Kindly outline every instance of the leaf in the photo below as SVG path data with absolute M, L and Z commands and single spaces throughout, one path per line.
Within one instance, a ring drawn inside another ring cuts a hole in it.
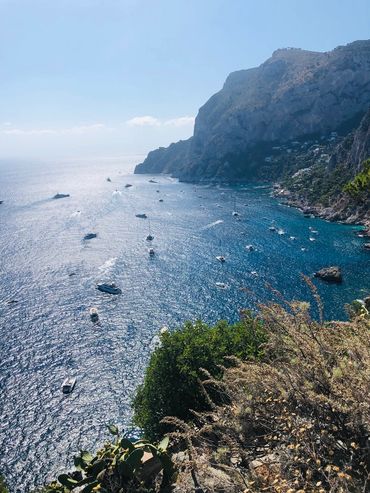
M 130 440 L 126 438 L 122 438 L 120 442 L 120 444 L 121 448 L 125 449 L 129 449 L 130 451 L 130 452 L 134 450 L 134 445 Z
M 125 462 L 135 470 L 136 469 L 141 465 L 141 460 L 145 452 L 141 449 L 137 448 L 129 455 Z
M 90 483 L 82 489 L 80 493 L 91 493 L 94 487 L 99 485 L 99 482 L 97 481 L 93 481 L 95 482 Z
M 78 485 L 78 481 L 74 480 L 72 477 L 67 474 L 62 474 L 58 476 L 58 479 L 59 483 L 66 487 L 69 491 L 73 489 L 74 487 Z
M 86 462 L 91 462 L 93 460 L 93 456 L 87 451 L 81 450 L 80 452 L 80 456 L 83 461 Z
M 112 424 L 108 424 L 107 427 L 110 433 L 115 436 L 118 436 L 119 432 L 118 427 Z
M 166 451 L 167 448 L 169 443 L 169 437 L 167 436 L 162 439 L 163 440 L 159 443 L 158 448 L 159 449 L 163 450 L 161 451 Z

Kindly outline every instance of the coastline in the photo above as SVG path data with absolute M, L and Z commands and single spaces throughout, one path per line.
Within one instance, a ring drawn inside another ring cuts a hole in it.
M 280 200 L 285 205 L 299 209 L 305 216 L 309 216 L 318 217 L 325 220 L 342 224 L 355 225 L 361 226 L 364 228 L 357 234 L 366 237 L 370 237 L 370 220 L 368 211 L 363 211 L 349 206 L 348 202 L 344 197 L 337 203 L 335 207 L 327 207 L 317 204 L 312 204 L 301 196 L 292 192 L 278 183 L 273 183 L 271 195 Z

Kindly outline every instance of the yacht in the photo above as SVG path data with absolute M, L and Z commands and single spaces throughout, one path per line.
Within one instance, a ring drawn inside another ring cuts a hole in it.
M 150 248 L 149 247 L 148 252 L 150 256 L 154 256 L 155 254 L 154 248 Z
M 137 219 L 138 218 L 141 218 L 146 219 L 147 217 L 148 216 L 144 213 L 140 213 L 142 214 L 136 214 Z
M 89 312 L 91 321 L 94 323 L 98 322 L 99 320 L 99 316 L 97 308 L 93 307 L 89 309 Z
M 65 394 L 70 394 L 73 390 L 75 386 L 77 378 L 71 378 L 67 377 L 64 381 L 61 388 L 62 388 L 62 392 Z
M 103 292 L 105 292 L 111 294 L 117 295 L 122 293 L 121 289 L 119 288 L 113 283 L 108 284 L 108 283 L 97 284 L 97 289 Z
M 57 194 L 53 196 L 53 199 L 59 199 L 63 198 L 70 197 L 70 194 L 57 193 Z
M 226 259 L 225 258 L 224 256 L 216 256 L 216 258 L 219 262 L 224 263 Z
M 97 237 L 97 234 L 95 233 L 89 233 L 85 235 L 83 239 L 85 240 L 89 240 Z

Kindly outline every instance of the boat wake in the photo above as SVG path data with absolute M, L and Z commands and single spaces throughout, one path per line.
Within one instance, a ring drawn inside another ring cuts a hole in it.
M 202 230 L 206 230 L 211 228 L 215 226 L 224 222 L 223 220 L 219 220 L 215 221 L 207 225 L 200 229 Z

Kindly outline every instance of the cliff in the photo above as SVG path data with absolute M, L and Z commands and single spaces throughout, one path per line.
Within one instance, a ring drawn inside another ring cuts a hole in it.
M 370 227 L 370 177 L 368 160 L 370 156 L 370 108 L 358 126 L 336 145 L 322 145 L 314 149 L 320 151 L 316 153 L 306 152 L 298 158 L 305 160 L 300 170 L 284 179 L 278 193 L 286 198 L 289 203 L 304 209 L 308 207 L 316 214 L 330 220 L 338 220 L 351 223 L 362 223 Z M 326 162 L 322 160 L 322 156 L 326 156 Z
M 169 173 L 185 181 L 238 181 L 278 177 L 282 171 L 273 163 L 266 163 L 265 159 L 271 148 L 294 139 L 311 138 L 335 131 L 344 136 L 357 125 L 370 104 L 370 40 L 354 42 L 325 53 L 314 52 L 297 49 L 284 49 L 275 51 L 271 57 L 259 67 L 235 72 L 229 75 L 222 89 L 210 98 L 200 110 L 196 118 L 193 138 L 150 152 L 147 159 L 136 167 L 135 173 Z

